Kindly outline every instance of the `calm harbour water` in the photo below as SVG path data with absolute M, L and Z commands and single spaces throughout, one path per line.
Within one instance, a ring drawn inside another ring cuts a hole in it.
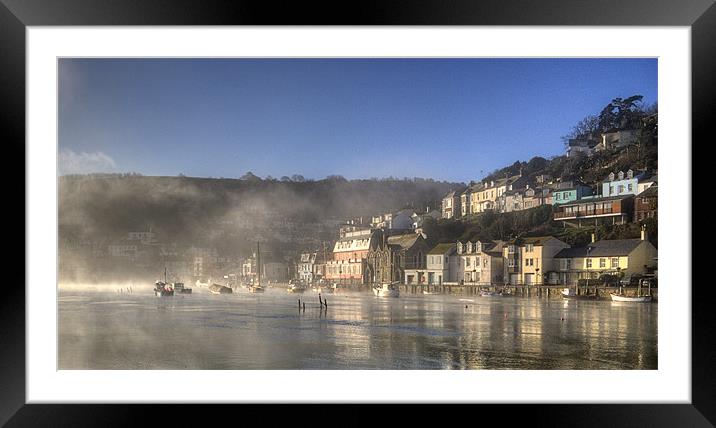
M 211 295 L 206 288 L 194 288 L 194 294 L 159 298 L 154 296 L 150 288 L 121 294 L 113 291 L 75 291 L 61 289 L 59 293 L 59 369 L 570 369 L 657 369 L 657 303 L 645 304 L 529 298 L 402 294 L 399 298 L 374 297 L 370 292 L 347 292 L 323 295 L 329 304 L 327 310 L 320 310 L 317 293 L 289 294 L 283 289 L 269 289 L 263 294 L 252 294 L 243 289 L 229 295 Z M 299 311 L 297 299 L 307 302 L 305 311 Z

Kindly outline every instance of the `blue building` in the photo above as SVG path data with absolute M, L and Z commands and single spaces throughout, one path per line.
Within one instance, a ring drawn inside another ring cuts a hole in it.
M 605 197 L 625 195 L 630 195 L 628 194 L 636 195 L 638 192 L 638 183 L 640 178 L 644 176 L 643 172 L 636 175 L 630 168 L 626 173 L 619 171 L 616 175 L 612 172 L 602 184 L 602 196 Z
M 552 195 L 552 201 L 553 205 L 562 204 L 579 200 L 586 196 L 591 196 L 593 193 L 592 188 L 588 186 L 580 184 L 578 184 L 573 187 L 563 189 L 559 189 L 553 190 Z

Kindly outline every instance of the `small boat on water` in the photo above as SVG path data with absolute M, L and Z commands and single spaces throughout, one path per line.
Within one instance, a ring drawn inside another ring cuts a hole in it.
M 254 285 L 256 286 L 250 286 L 247 290 L 251 293 L 261 293 L 265 292 L 265 290 L 262 286 L 258 285 Z
M 440 294 L 440 293 L 433 291 L 424 290 L 423 289 L 422 294 L 427 295 L 435 295 Z
M 155 284 L 154 292 L 157 297 L 173 296 L 174 294 L 174 290 L 171 285 L 161 281 L 156 281 Z
M 375 295 L 379 297 L 399 297 L 400 292 L 399 291 L 398 282 L 392 283 L 385 283 L 373 286 L 372 290 Z
M 610 293 L 611 299 L 612 301 L 621 302 L 638 302 L 643 303 L 652 301 L 652 296 L 648 295 L 649 296 L 630 296 L 620 295 L 616 293 Z
M 214 283 L 214 284 L 210 285 L 209 287 L 209 291 L 213 294 L 229 294 L 233 293 L 233 290 L 229 287 Z
M 304 285 L 300 284 L 290 284 L 287 288 L 287 292 L 292 293 L 302 293 L 306 291 L 306 287 Z
M 627 302 L 646 303 L 652 301 L 650 281 L 646 280 L 648 287 L 648 291 L 646 295 L 643 295 L 641 291 L 642 289 L 642 281 L 639 282 L 639 286 L 637 290 L 636 295 L 632 296 L 628 296 L 624 294 L 623 290 L 620 286 L 618 293 L 610 293 L 611 300 L 617 302 Z
M 164 281 L 157 280 L 155 283 L 154 292 L 157 297 L 172 296 L 174 295 L 174 289 L 171 284 L 167 283 L 167 270 L 165 266 L 164 273 Z
M 509 294 L 502 291 L 495 291 L 481 290 L 479 294 L 482 297 L 500 297 L 509 296 Z
M 190 288 L 186 288 L 182 282 L 176 282 L 172 284 L 172 287 L 177 293 L 182 294 L 192 294 L 192 289 Z

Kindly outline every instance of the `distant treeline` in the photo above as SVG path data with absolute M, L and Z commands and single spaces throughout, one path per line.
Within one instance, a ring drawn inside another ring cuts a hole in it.
M 59 218 L 61 230 L 79 233 L 88 238 L 121 236 L 128 231 L 141 231 L 150 226 L 159 233 L 185 243 L 201 242 L 205 238 L 209 226 L 223 221 L 241 219 L 249 223 L 260 223 L 269 218 L 282 218 L 297 222 L 320 222 L 327 219 L 344 219 L 362 217 L 370 223 L 370 216 L 406 207 L 423 210 L 427 207 L 438 209 L 443 195 L 463 184 L 433 181 L 428 179 L 379 179 L 348 180 L 337 176 L 315 181 L 256 179 L 226 179 L 142 176 L 134 174 L 96 174 L 87 176 L 64 176 L 59 178 Z

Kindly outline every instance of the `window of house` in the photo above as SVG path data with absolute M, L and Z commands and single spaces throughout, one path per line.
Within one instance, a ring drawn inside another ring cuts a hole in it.
M 600 263 L 599 261 L 600 267 L 601 268 L 605 268 L 606 266 L 606 259 L 604 258 L 600 258 Z
M 556 193 L 556 200 L 561 200 L 561 193 Z
M 633 184 L 629 183 L 627 186 L 628 191 L 632 191 L 633 189 Z
M 526 252 L 533 252 L 533 244 L 526 244 Z
M 466 258 L 465 259 L 465 265 L 466 267 L 470 267 L 470 258 L 468 257 Z
M 483 261 L 483 266 L 486 267 L 488 262 L 487 258 L 484 258 Z
M 591 268 L 592 266 L 592 260 L 591 258 L 587 258 L 586 260 L 585 258 L 586 268 Z
M 619 259 L 617 258 L 611 258 L 611 268 L 617 268 L 619 265 Z

